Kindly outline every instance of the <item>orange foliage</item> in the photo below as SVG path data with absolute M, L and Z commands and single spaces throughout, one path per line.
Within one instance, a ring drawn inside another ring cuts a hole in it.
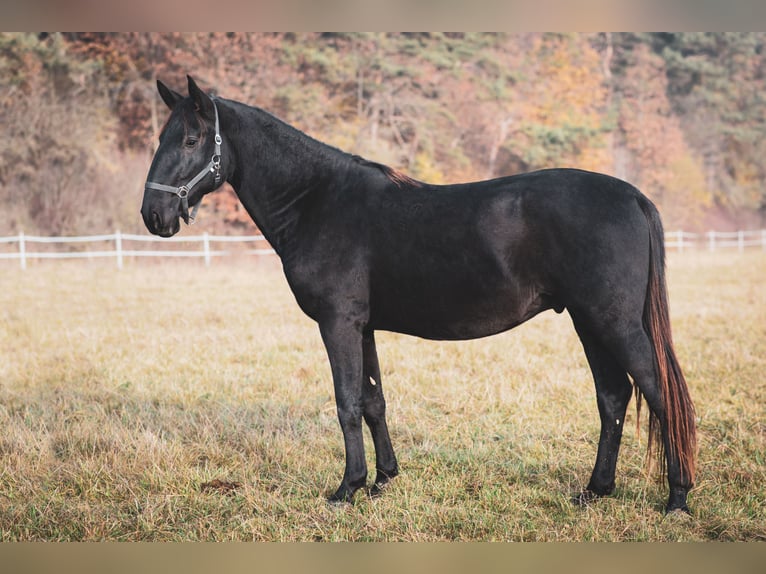
M 667 96 L 667 82 L 663 60 L 649 51 L 648 46 L 640 45 L 634 51 L 635 62 L 628 68 L 623 85 L 622 98 L 619 113 L 619 125 L 625 146 L 630 155 L 625 174 L 620 174 L 633 182 L 655 201 L 667 220 L 672 221 L 674 225 L 694 225 L 702 215 L 702 208 L 710 203 L 710 194 L 705 188 L 703 174 L 699 162 L 694 159 L 685 141 L 678 118 L 673 114 Z
M 608 170 L 611 159 L 605 144 L 603 126 L 607 103 L 608 90 L 600 66 L 600 55 L 590 44 L 586 35 L 537 37 L 531 57 L 538 63 L 534 71 L 534 80 L 526 84 L 528 88 L 534 90 L 522 104 L 521 115 L 529 124 L 555 128 L 566 128 L 579 131 L 584 135 L 559 161 L 558 166 L 570 166 L 597 171 Z

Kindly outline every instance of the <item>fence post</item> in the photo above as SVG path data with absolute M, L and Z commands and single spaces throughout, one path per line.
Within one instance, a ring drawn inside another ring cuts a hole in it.
M 115 231 L 115 245 L 117 261 L 118 270 L 122 270 L 123 266 L 123 260 L 122 239 L 120 230 Z
M 712 230 L 707 232 L 708 238 L 708 248 L 710 252 L 716 251 L 715 250 L 715 231 L 712 231 Z
M 25 240 L 23 231 L 19 231 L 19 239 L 20 265 L 22 270 L 26 270 L 27 267 L 26 262 L 26 255 Z
M 203 239 L 204 253 L 205 263 L 206 267 L 209 267 L 211 258 L 209 242 L 209 235 L 206 230 L 203 235 Z
M 684 233 L 682 230 L 678 230 L 680 231 L 677 231 L 678 243 L 678 247 L 679 253 L 683 253 L 684 251 Z
M 761 232 L 761 242 L 762 248 L 765 252 L 766 250 L 766 229 L 762 229 Z
M 744 231 L 739 229 L 737 237 L 738 245 L 738 250 L 741 254 L 744 250 Z

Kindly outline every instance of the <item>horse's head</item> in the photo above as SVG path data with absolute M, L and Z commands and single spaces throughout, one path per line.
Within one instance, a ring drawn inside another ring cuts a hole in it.
M 151 233 L 166 237 L 174 235 L 180 228 L 179 217 L 188 223 L 193 220 L 203 196 L 219 187 L 226 178 L 225 173 L 226 162 L 222 162 L 222 147 L 217 106 L 211 97 L 200 90 L 192 78 L 188 77 L 189 97 L 185 98 L 158 81 L 157 85 L 160 95 L 171 111 L 170 117 L 160 136 L 160 144 L 153 159 L 145 186 L 141 213 L 146 226 Z M 188 206 L 194 207 L 191 215 Z

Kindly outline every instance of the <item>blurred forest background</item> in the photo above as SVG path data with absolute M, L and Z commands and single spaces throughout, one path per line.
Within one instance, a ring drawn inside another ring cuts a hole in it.
M 316 138 L 433 183 L 470 181 L 547 167 L 570 166 L 609 173 L 634 183 L 658 204 L 667 228 L 693 231 L 766 226 L 766 33 L 597 33 L 587 34 L 501 33 L 39 33 L 0 33 L 0 236 L 23 231 L 53 235 L 144 230 L 138 212 L 146 173 L 167 111 L 156 94 L 156 78 L 185 94 L 187 72 L 212 92 L 264 108 Z M 252 233 L 253 225 L 228 188 L 205 199 L 203 227 L 219 231 Z

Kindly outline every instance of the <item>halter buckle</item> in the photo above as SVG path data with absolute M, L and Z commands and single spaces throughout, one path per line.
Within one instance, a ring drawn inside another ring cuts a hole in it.
M 185 185 L 178 188 L 177 194 L 179 198 L 184 199 L 188 197 L 189 193 L 189 190 Z

